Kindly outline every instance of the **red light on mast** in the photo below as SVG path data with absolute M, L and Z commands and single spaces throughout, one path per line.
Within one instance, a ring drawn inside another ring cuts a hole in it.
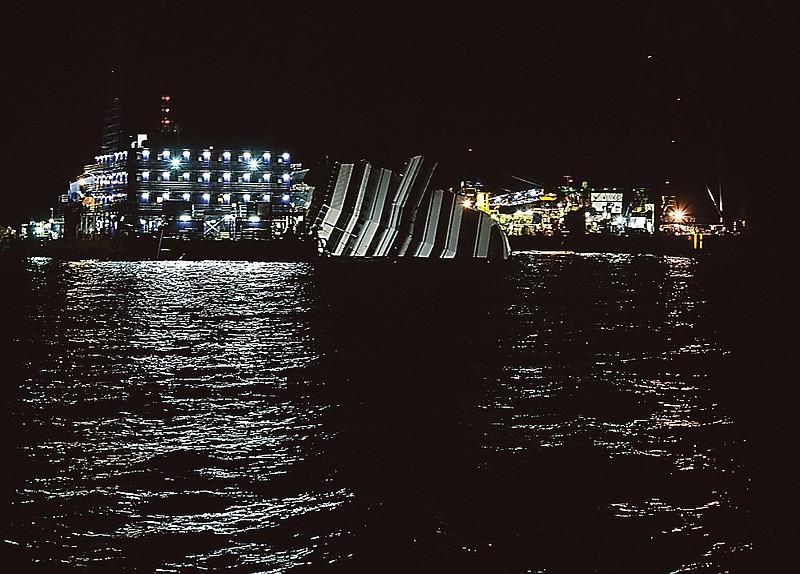
M 172 122 L 169 118 L 170 106 L 169 102 L 171 98 L 169 95 L 161 95 L 161 102 L 162 119 L 161 121 L 162 131 L 167 131 L 167 130 Z

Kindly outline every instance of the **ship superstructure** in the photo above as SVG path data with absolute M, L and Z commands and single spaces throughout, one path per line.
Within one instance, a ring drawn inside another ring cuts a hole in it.
M 173 146 L 150 147 L 141 134 L 131 149 L 113 151 L 95 157 L 95 162 L 84 167 L 84 173 L 70 184 L 69 193 L 62 198 L 65 216 L 65 235 L 79 238 L 161 233 L 189 239 L 268 239 L 296 230 L 302 223 L 308 199 L 308 188 L 302 182 L 305 172 L 300 163 L 293 163 L 288 152 L 277 153 L 260 149 L 185 148 Z

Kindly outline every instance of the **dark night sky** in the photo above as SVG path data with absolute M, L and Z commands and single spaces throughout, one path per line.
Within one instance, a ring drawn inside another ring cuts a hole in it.
M 797 159 L 797 10 L 793 1 L 728 2 L 724 1 L 650 2 L 592 2 L 468 3 L 457 10 L 414 3 L 174 3 L 62 4 L 15 9 L 3 35 L 5 112 L 3 165 L 6 181 L 0 224 L 15 224 L 44 211 L 97 152 L 111 69 L 123 74 L 134 106 L 158 112 L 160 94 L 172 94 L 174 118 L 183 125 L 185 138 L 199 145 L 252 145 L 292 151 L 295 160 L 311 166 L 325 156 L 341 161 L 367 160 L 396 169 L 418 152 L 439 162 L 437 184 L 449 188 L 465 177 L 479 178 L 494 189 L 526 187 L 510 175 L 558 186 L 566 173 L 597 186 L 650 186 L 660 194 L 667 180 L 672 193 L 692 204 L 700 219 L 711 220 L 714 212 L 703 185 L 722 186 L 731 217 L 744 202 L 750 216 L 764 224 L 783 198 L 798 193 L 794 170 Z

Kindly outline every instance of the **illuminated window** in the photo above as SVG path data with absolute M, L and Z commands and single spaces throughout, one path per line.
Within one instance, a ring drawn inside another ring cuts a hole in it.
M 244 194 L 242 197 L 243 202 L 245 202 L 245 203 L 250 201 L 250 195 L 248 194 Z
M 142 156 L 145 161 L 149 160 L 150 155 L 150 151 L 148 149 L 144 149 L 143 151 L 142 149 Z
M 226 162 L 230 161 L 231 157 L 231 153 L 228 151 L 227 151 L 223 153 L 223 158 Z
M 190 193 L 186 192 L 187 193 L 183 193 L 182 197 L 184 201 L 189 201 L 191 196 L 190 197 Z
M 263 176 L 263 181 L 265 182 L 269 182 L 271 174 L 269 173 L 265 173 Z
M 145 182 L 149 181 L 150 173 L 149 171 L 146 171 L 142 172 L 142 181 L 146 181 Z
M 141 199 L 146 201 L 149 200 L 149 193 L 147 192 L 142 192 L 141 195 Z
M 245 182 L 250 182 L 251 174 L 248 172 L 247 172 L 243 174 L 244 183 Z
M 169 192 L 164 192 L 163 194 L 162 192 L 162 197 L 164 200 L 168 200 L 170 196 L 169 197 Z
M 290 174 L 288 173 L 284 173 L 282 177 L 283 181 L 287 184 L 290 180 Z
M 189 160 L 190 158 L 190 151 L 186 150 L 184 150 L 182 155 L 185 160 Z
M 205 201 L 209 201 L 211 197 L 212 196 L 208 193 L 204 193 L 202 197 Z
M 225 193 L 222 197 L 224 202 L 229 202 L 231 197 L 229 193 Z
M 269 152 L 265 152 L 262 157 L 263 157 L 264 161 L 269 162 L 271 158 L 271 154 Z
M 204 161 L 210 161 L 210 157 L 211 157 L 210 151 L 204 151 L 202 155 Z
M 164 171 L 161 175 L 162 175 L 162 180 L 167 181 L 168 181 L 170 177 L 170 173 L 168 171 Z
M 203 175 L 203 179 L 204 183 L 208 183 L 210 182 L 211 174 L 210 172 L 204 172 Z
M 245 162 L 249 162 L 251 158 L 251 153 L 249 152 L 244 152 L 243 155 L 243 161 Z
M 285 153 L 282 154 L 282 158 L 284 162 L 289 162 L 290 160 L 290 154 L 285 152 Z
M 231 179 L 231 173 L 229 172 L 224 172 L 223 175 L 223 181 L 227 183 L 229 183 Z
M 185 172 L 181 175 L 183 176 L 183 181 L 187 182 L 190 181 L 190 174 L 189 172 Z
M 162 153 L 162 158 L 165 160 L 169 160 L 170 158 L 170 151 L 168 150 L 164 150 Z

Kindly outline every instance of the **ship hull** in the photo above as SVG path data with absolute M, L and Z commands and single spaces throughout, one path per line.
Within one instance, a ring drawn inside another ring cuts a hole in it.
M 316 242 L 311 240 L 289 239 L 237 241 L 229 240 L 191 240 L 151 237 L 137 237 L 133 238 L 89 240 L 77 239 L 61 239 L 41 242 L 37 241 L 22 241 L 16 250 L 22 257 L 31 257 L 40 256 L 63 260 L 100 259 L 105 260 L 221 260 L 276 261 L 305 261 L 314 259 L 318 254 Z

